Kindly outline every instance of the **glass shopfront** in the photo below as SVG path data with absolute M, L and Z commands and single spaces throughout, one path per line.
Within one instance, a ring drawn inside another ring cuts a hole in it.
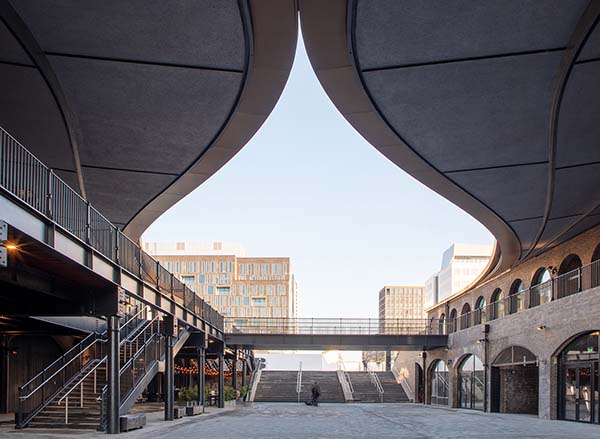
M 596 331 L 578 337 L 567 346 L 560 355 L 560 411 L 561 418 L 566 420 L 600 424 L 600 405 L 599 386 L 600 382 L 599 369 L 599 338 L 600 332 Z

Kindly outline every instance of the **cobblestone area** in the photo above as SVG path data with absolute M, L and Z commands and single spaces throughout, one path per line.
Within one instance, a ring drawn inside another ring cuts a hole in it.
M 144 430 L 122 434 L 122 438 L 133 439 L 156 437 L 168 439 L 190 439 L 198 437 L 236 439 L 348 439 L 352 438 L 405 439 L 458 439 L 551 438 L 600 438 L 600 426 L 560 421 L 543 420 L 533 416 L 490 414 L 465 410 L 437 408 L 411 404 L 325 404 L 317 408 L 294 404 L 255 404 L 250 406 L 228 411 L 219 416 L 202 416 L 169 422 L 159 421 L 151 422 Z M 0 438 L 38 437 L 49 438 L 102 438 L 107 436 L 96 433 L 72 434 L 44 433 L 25 430 L 21 432 L 4 430 L 0 434 Z

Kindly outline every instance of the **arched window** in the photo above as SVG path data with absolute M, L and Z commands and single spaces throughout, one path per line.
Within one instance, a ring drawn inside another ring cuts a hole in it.
M 551 272 L 546 268 L 541 266 L 535 273 L 532 280 L 530 291 L 530 307 L 534 307 L 548 302 L 552 300 L 552 291 Z
M 476 325 L 481 324 L 482 320 L 482 317 L 486 303 L 485 304 L 485 299 L 482 295 L 476 300 L 475 304 L 475 308 L 473 312 L 473 324 Z
M 524 301 L 525 295 L 521 293 L 525 290 L 525 285 L 521 279 L 517 279 L 512 282 L 509 294 L 509 314 L 513 314 L 518 312 L 524 308 L 525 300 Z
M 443 334 L 447 334 L 446 326 L 446 322 L 445 315 L 443 312 L 440 316 L 439 321 L 439 333 L 443 335 Z
M 594 251 L 592 256 L 591 275 L 591 288 L 595 287 L 600 286 L 600 243 Z
M 490 309 L 490 320 L 493 320 L 503 316 L 504 312 L 502 298 L 502 292 L 500 289 L 496 289 L 492 294 L 490 304 L 491 304 Z
M 460 364 L 458 372 L 458 396 L 460 407 L 470 409 L 483 410 L 484 402 L 484 368 L 480 359 L 476 356 L 471 354 L 466 357 Z
M 460 325 L 460 329 L 465 329 L 470 327 L 471 325 L 471 308 L 469 304 L 465 303 L 463 307 L 461 312 Z
M 431 389 L 431 404 L 437 404 L 448 405 L 449 389 L 449 376 L 448 369 L 445 362 L 442 360 L 437 360 L 431 367 L 430 377 Z
M 578 292 L 581 291 L 581 271 L 582 263 L 580 258 L 575 254 L 570 254 L 564 259 L 559 268 L 558 275 L 556 279 L 556 297 L 559 298 L 565 297 Z
M 453 333 L 456 332 L 457 328 L 457 313 L 456 309 L 452 309 L 449 319 L 449 333 Z

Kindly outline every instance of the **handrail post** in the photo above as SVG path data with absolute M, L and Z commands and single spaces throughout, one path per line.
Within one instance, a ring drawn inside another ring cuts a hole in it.
M 87 200 L 86 204 L 85 233 L 85 242 L 88 244 L 92 243 L 91 242 L 91 206 L 89 202 Z
M 49 169 L 47 175 L 47 183 L 46 206 L 46 213 L 47 217 L 53 220 L 54 213 L 52 208 L 53 192 L 53 184 L 52 186 L 53 178 L 53 173 L 52 169 Z

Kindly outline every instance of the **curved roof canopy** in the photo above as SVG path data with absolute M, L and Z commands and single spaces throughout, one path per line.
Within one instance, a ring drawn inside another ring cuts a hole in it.
M 347 120 L 382 153 L 407 172 L 480 220 L 498 239 L 495 271 L 506 269 L 600 223 L 600 28 L 598 24 L 600 2 L 587 0 L 549 0 L 541 7 L 535 0 L 466 0 L 457 2 L 393 0 L 303 0 L 299 3 L 302 28 L 310 60 L 325 90 Z
M 185 0 L 174 2 L 159 0 L 44 0 L 1 0 L 0 9 L 0 124 L 115 223 L 136 239 L 152 221 L 209 177 L 238 152 L 263 123 L 281 94 L 292 64 L 297 37 L 297 10 L 294 0 Z
M 548 0 L 542 8 L 536 0 L 461 0 L 457 2 L 396 0 L 186 0 L 175 2 L 155 0 L 45 0 L 0 0 L 0 124 L 135 239 L 162 213 L 213 174 L 243 146 L 264 122 L 280 95 L 291 68 L 297 35 L 297 12 L 299 7 L 306 48 L 319 80 L 339 110 L 366 139 L 397 165 L 478 219 L 496 236 L 495 271 L 506 269 L 600 223 L 600 119 L 600 45 L 600 2 L 591 0 Z

